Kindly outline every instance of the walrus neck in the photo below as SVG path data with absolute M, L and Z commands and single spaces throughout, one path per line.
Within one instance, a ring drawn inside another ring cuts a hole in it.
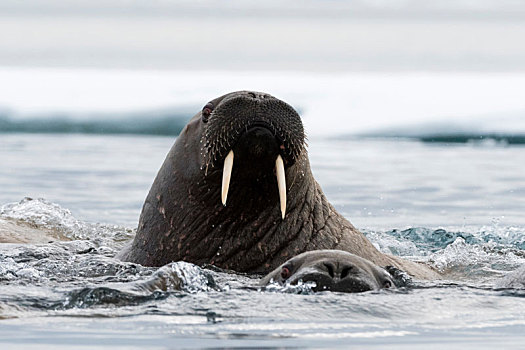
M 339 221 L 344 221 L 349 229 L 353 229 L 350 223 L 340 217 L 330 204 L 313 178 L 308 164 L 306 163 L 301 174 L 288 176 L 290 181 L 287 213 L 284 221 L 280 216 L 280 212 L 277 205 L 257 205 L 266 199 L 256 198 L 252 201 L 244 201 L 243 206 L 236 206 L 234 200 L 224 208 L 217 208 L 216 212 L 206 218 L 196 219 L 182 244 L 180 259 L 201 263 L 208 263 L 227 269 L 248 272 L 267 272 L 298 253 L 314 249 L 332 249 L 338 246 L 346 228 Z M 270 200 L 277 203 L 278 199 L 275 194 Z M 250 260 L 246 261 L 246 256 L 250 256 Z M 334 227 L 342 227 L 339 231 Z M 214 192 L 210 196 L 217 196 Z
M 306 157 L 298 165 L 298 169 L 287 169 L 288 195 L 286 217 L 282 220 L 277 191 L 262 194 L 254 188 L 241 188 L 233 183 L 227 205 L 223 206 L 220 200 L 220 188 L 217 184 L 219 174 L 210 174 L 195 183 L 189 183 L 177 172 L 168 172 L 174 176 L 157 178 L 146 200 L 140 220 L 136 238 L 130 251 L 128 259 L 149 266 L 158 266 L 174 261 L 183 260 L 199 264 L 212 264 L 222 268 L 246 272 L 268 272 L 292 256 L 308 250 L 342 248 L 360 256 L 359 248 L 376 250 L 360 233 L 331 206 L 313 177 Z M 189 189 L 178 196 L 163 194 L 162 188 L 172 188 L 178 185 Z

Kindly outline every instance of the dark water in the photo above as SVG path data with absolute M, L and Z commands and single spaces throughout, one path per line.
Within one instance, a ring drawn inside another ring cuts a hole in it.
M 5 116 L 0 114 L 0 133 L 18 133 L 59 134 L 94 134 L 99 135 L 104 134 L 117 135 L 121 134 L 132 135 L 178 135 L 186 123 L 191 112 L 183 111 L 176 113 L 165 111 L 150 111 L 141 113 L 130 113 L 121 115 L 97 113 L 80 116 L 79 115 L 64 113 L 61 117 L 49 116 L 30 117 L 22 119 L 10 116 L 7 112 Z M 194 111 L 200 109 L 197 107 L 192 109 Z
M 71 241 L 31 245 L 0 244 L 0 348 L 160 348 L 347 348 L 353 346 L 360 348 L 442 348 L 445 342 L 449 348 L 521 348 L 525 339 L 525 290 L 523 284 L 525 256 L 525 148 L 498 143 L 428 144 L 415 141 L 372 139 L 309 139 L 309 152 L 314 173 L 331 202 L 383 251 L 430 264 L 443 273 L 442 281 L 418 282 L 394 290 L 356 294 L 312 293 L 307 285 L 259 289 L 256 276 L 234 275 L 177 261 L 157 269 L 119 261 L 113 258 L 125 242 L 132 238 L 142 203 L 156 172 L 174 140 L 170 137 L 77 135 L 3 134 L 0 138 L 1 217 L 27 220 L 38 227 L 55 229 Z
M 0 134 L 17 134 L 24 133 L 47 134 L 67 134 L 120 135 L 177 136 L 187 122 L 188 116 L 194 113 L 181 110 L 177 113 L 162 111 L 147 111 L 140 113 L 129 113 L 118 116 L 100 113 L 89 114 L 82 116 L 66 113 L 61 117 L 51 116 L 27 117 L 22 119 L 7 115 L 0 115 Z M 494 143 L 502 145 L 525 145 L 525 136 L 522 132 L 515 134 L 511 132 L 458 132 L 454 130 L 440 131 L 433 132 L 429 130 L 419 134 L 408 134 L 400 130 L 395 130 L 384 133 L 365 134 L 366 136 L 387 139 L 402 139 L 420 141 L 426 143 L 459 144 L 470 143 Z M 343 139 L 355 138 L 355 134 L 347 137 L 338 136 Z M 192 111 L 200 110 L 197 105 Z

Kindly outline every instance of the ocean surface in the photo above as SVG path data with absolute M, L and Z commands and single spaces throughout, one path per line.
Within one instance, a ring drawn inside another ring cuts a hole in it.
M 2 69 L 0 75 L 12 85 L 0 85 L 0 218 L 15 218 L 58 231 L 71 241 L 31 245 L 0 244 L 0 349 L 139 348 L 158 349 L 201 348 L 436 348 L 465 349 L 522 348 L 525 340 L 525 287 L 524 282 L 525 250 L 525 98 L 525 75 L 515 74 L 326 74 L 271 73 L 228 75 L 227 71 L 204 73 L 48 70 Z M 335 207 L 384 252 L 427 263 L 443 273 L 442 281 L 412 281 L 392 290 L 354 294 L 312 293 L 307 285 L 261 288 L 257 286 L 258 276 L 239 275 L 177 261 L 157 269 L 118 261 L 113 257 L 134 234 L 143 201 L 156 174 L 182 125 L 211 98 L 239 88 L 262 90 L 288 101 L 302 113 L 308 135 L 308 150 L 314 175 Z M 105 73 L 106 84 L 95 84 Z

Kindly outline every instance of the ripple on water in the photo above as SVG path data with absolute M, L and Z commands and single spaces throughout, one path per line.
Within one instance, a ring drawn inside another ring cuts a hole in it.
M 367 292 L 353 295 L 327 292 L 313 294 L 310 285 L 279 286 L 274 284 L 262 289 L 258 285 L 258 276 L 228 273 L 216 268 L 202 268 L 186 262 L 174 262 L 158 268 L 120 261 L 114 258 L 124 241 L 133 237 L 133 230 L 121 227 L 87 223 L 77 219 L 66 209 L 41 199 L 35 200 L 24 199 L 20 202 L 2 206 L 0 217 L 27 221 L 36 226 L 61 231 L 70 241 L 26 245 L 0 244 L 0 318 L 32 318 L 40 316 L 68 316 L 94 318 L 124 316 L 142 317 L 157 316 L 167 317 L 178 327 L 169 329 L 170 333 L 185 336 L 237 338 L 264 337 L 271 339 L 301 338 L 307 336 L 317 339 L 343 339 L 407 337 L 414 333 L 438 329 L 454 329 L 458 324 L 464 328 L 475 320 L 477 325 L 502 326 L 525 319 L 525 300 L 521 282 L 525 279 L 523 272 L 509 276 L 494 289 L 492 283 L 525 262 L 522 250 L 524 231 L 519 228 L 482 227 L 476 230 L 457 230 L 422 228 L 367 232 L 368 237 L 381 251 L 427 262 L 444 273 L 446 278 L 455 282 L 425 282 L 411 281 L 396 290 Z M 503 318 L 501 309 L 510 310 Z M 160 325 L 166 327 L 165 320 Z

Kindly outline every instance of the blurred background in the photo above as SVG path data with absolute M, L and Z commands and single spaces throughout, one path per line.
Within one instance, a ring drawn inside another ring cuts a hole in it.
M 176 134 L 188 119 L 208 100 L 233 90 L 248 89 L 266 91 L 292 104 L 301 111 L 309 136 L 369 134 L 387 136 L 422 136 L 430 134 L 521 135 L 525 129 L 525 2 L 509 0 L 445 0 L 441 1 L 381 0 L 228 1 L 210 0 L 115 1 L 3 0 L 0 4 L 0 132 L 64 132 Z
M 43 198 L 72 210 L 81 219 L 135 226 L 145 195 L 174 139 L 186 122 L 212 98 L 237 90 L 265 91 L 293 105 L 301 114 L 309 140 L 309 150 L 313 171 L 332 203 L 358 227 L 455 226 L 499 223 L 524 224 L 525 182 L 523 177 L 525 133 L 525 2 L 509 0 L 336 0 L 266 1 L 182 0 L 119 1 L 1 0 L 0 11 L 0 203 L 18 202 L 26 196 Z

